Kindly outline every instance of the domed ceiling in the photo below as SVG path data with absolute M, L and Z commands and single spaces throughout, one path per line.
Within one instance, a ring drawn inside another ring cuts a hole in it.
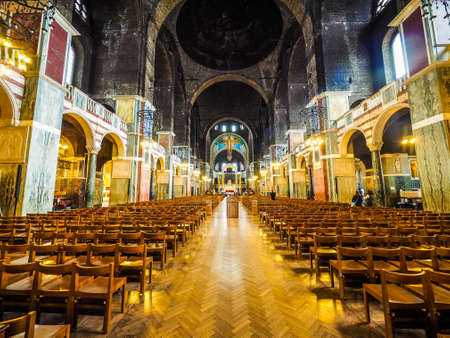
M 224 71 L 242 69 L 256 64 L 268 56 L 276 47 L 282 32 L 283 21 L 279 8 L 272 0 L 188 0 L 182 7 L 177 20 L 177 35 L 183 49 L 196 62 L 210 68 Z

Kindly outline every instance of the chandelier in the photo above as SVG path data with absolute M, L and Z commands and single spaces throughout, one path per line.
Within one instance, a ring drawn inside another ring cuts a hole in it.
M 440 16 L 442 12 L 443 18 L 444 20 L 447 19 L 450 26 L 450 0 L 422 0 L 422 3 L 423 15 L 427 17 L 432 20 L 436 19 L 436 15 L 438 12 Z
M 57 0 L 11 0 L 13 1 L 0 0 L 0 34 L 3 38 L 20 45 L 25 45 L 31 41 L 34 34 L 40 29 L 41 19 L 41 14 L 47 15 L 47 18 L 51 20 L 55 14 L 56 4 Z

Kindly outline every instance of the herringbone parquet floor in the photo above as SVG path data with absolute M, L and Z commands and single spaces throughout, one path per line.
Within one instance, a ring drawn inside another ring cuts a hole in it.
M 250 216 L 241 206 L 239 219 L 227 219 L 225 213 L 224 201 L 190 241 L 169 264 L 164 271 L 155 273 L 152 290 L 140 296 L 137 284 L 129 283 L 129 305 L 126 313 L 119 314 L 117 300 L 110 337 L 316 337 L 383 337 L 383 313 L 373 305 L 373 324 L 363 324 L 362 298 L 360 290 L 348 291 L 348 301 L 341 303 L 336 290 L 330 289 L 328 275 L 323 273 L 319 281 L 309 273 L 309 261 L 296 259 L 292 252 L 288 252 L 275 234 L 270 233 L 258 224 L 258 217 Z M 101 317 L 82 317 L 74 337 L 95 337 L 102 324 Z M 401 336 L 421 336 L 421 331 L 402 331 Z

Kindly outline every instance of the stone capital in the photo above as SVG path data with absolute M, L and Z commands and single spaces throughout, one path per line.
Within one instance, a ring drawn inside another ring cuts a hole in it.
M 371 143 L 366 146 L 369 148 L 370 152 L 381 151 L 381 149 L 384 143 L 382 142 L 379 142 L 375 143 Z
M 95 154 L 96 156 L 99 153 L 100 149 L 95 147 L 90 147 L 86 146 L 86 149 L 89 155 Z

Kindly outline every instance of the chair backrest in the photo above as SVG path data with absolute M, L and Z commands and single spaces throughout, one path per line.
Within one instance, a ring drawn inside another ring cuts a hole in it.
M 366 246 L 371 246 L 384 247 L 388 245 L 388 236 L 386 235 L 377 236 L 372 235 L 368 235 L 363 237 L 363 240 Z
M 74 277 L 73 271 L 74 273 L 74 267 L 73 263 L 61 264 L 50 265 L 46 265 L 41 263 L 39 263 L 36 268 L 36 283 L 35 285 L 37 290 L 41 289 L 42 283 L 42 275 L 53 276 L 61 276 L 69 274 Z M 61 292 L 63 290 L 61 290 L 57 292 Z
M 140 232 L 124 232 L 126 233 L 121 232 L 119 235 L 119 243 L 142 243 L 143 241 L 143 234 Z
M 340 235 L 338 237 L 338 242 L 340 246 L 359 247 L 363 246 L 364 243 L 363 238 L 362 236 L 341 235 Z
M 335 246 L 338 244 L 338 236 L 330 236 L 324 235 L 326 236 L 319 235 L 315 235 L 314 238 L 314 245 L 316 248 L 319 247 L 324 246 L 328 247 Z
M 34 338 L 34 329 L 36 321 L 36 312 L 32 311 L 26 315 L 9 320 L 1 322 L 0 321 L 0 325 L 7 325 L 5 336 L 8 337 L 19 335 L 23 333 L 25 338 Z
M 369 247 L 369 259 L 375 259 L 379 258 L 384 259 L 388 259 L 393 260 L 391 259 L 396 259 L 400 260 L 401 256 L 401 249 L 399 248 L 387 248 L 373 247 Z
M 52 255 L 54 254 L 58 255 L 62 246 L 58 244 L 44 245 L 31 244 L 30 251 L 29 259 L 30 263 L 36 259 L 36 256 L 43 255 Z
M 121 255 L 134 256 L 144 256 L 145 258 L 147 251 L 147 247 L 145 244 L 135 245 L 124 245 L 118 244 L 117 247 L 117 252 L 120 258 Z
M 30 245 L 26 244 L 18 244 L 14 245 L 5 243 L 3 241 L 1 249 L 1 259 L 6 259 L 9 253 L 10 254 L 15 253 L 19 253 L 28 254 L 30 249 Z
M 406 273 L 394 272 L 383 270 L 380 273 L 382 289 L 383 301 L 383 305 L 392 305 L 389 301 L 389 289 L 386 284 L 390 283 L 400 285 L 421 285 L 423 289 L 423 293 L 426 294 L 427 292 L 425 285 L 427 283 L 426 276 L 425 272 L 415 273 L 417 274 Z
M 117 232 L 111 232 L 107 233 L 97 233 L 96 236 L 96 242 L 97 244 L 102 243 L 117 243 L 119 239 L 119 233 Z
M 337 253 L 338 267 L 340 270 L 341 266 L 341 262 L 346 259 L 361 260 L 359 259 L 367 260 L 369 255 L 369 250 L 367 247 L 363 248 L 355 248 L 338 246 L 337 249 Z
M 114 281 L 114 265 L 113 263 L 96 266 L 81 266 L 75 263 L 74 264 L 74 268 L 73 291 L 77 291 L 79 288 L 79 276 L 89 276 L 98 277 L 100 276 L 109 278 L 107 294 L 110 295 L 112 294 L 112 288 Z

